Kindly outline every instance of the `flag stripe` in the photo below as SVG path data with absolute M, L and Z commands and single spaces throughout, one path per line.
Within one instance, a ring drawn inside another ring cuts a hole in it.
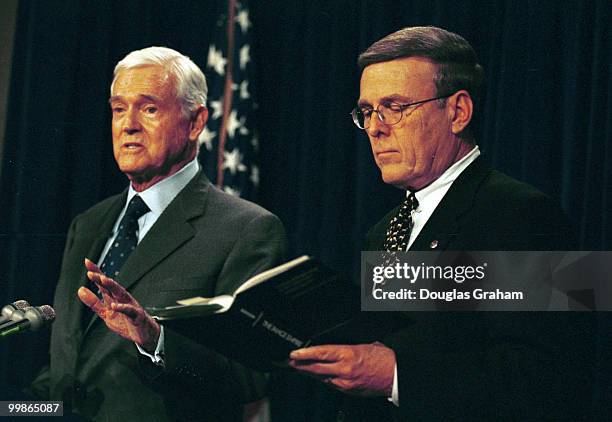
M 224 171 L 223 165 L 224 161 L 225 145 L 227 134 L 227 120 L 231 111 L 233 92 L 232 93 L 233 76 L 234 36 L 235 4 L 236 0 L 228 0 L 227 39 L 227 59 L 223 101 L 223 116 L 220 133 L 218 150 L 217 169 L 217 187 L 223 187 Z
M 259 182 L 259 171 L 257 160 L 259 142 L 255 125 L 256 99 L 253 75 L 255 68 L 251 55 L 251 31 L 252 25 L 249 15 L 249 0 L 225 0 L 223 10 L 215 25 L 215 36 L 209 45 L 206 68 L 208 72 L 209 92 L 208 104 L 210 108 L 210 114 L 206 127 L 199 142 L 205 147 L 200 149 L 200 160 L 209 179 L 226 192 L 252 200 L 256 199 L 257 189 Z

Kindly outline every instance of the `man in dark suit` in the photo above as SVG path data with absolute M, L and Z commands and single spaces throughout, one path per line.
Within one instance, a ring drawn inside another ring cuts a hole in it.
M 366 250 L 400 251 L 411 250 L 570 250 L 574 248 L 573 236 L 563 213 L 549 198 L 534 188 L 493 170 L 482 160 L 470 126 L 483 81 L 483 71 L 470 44 L 459 35 L 434 27 L 415 27 L 402 29 L 374 43 L 359 58 L 361 77 L 359 102 L 352 114 L 356 125 L 367 132 L 374 157 L 385 182 L 406 191 L 406 200 L 374 226 L 368 233 Z M 593 323 L 589 316 L 546 313 L 462 312 L 416 312 L 408 314 L 405 328 L 374 344 L 354 345 L 326 345 L 293 351 L 291 365 L 313 375 L 338 390 L 355 395 L 381 398 L 368 401 L 345 408 L 346 420 L 384 419 L 393 414 L 401 420 L 490 419 L 572 419 L 585 417 L 590 410 L 593 339 Z
M 255 204 L 230 196 L 212 186 L 202 172 L 197 161 L 198 141 L 207 119 L 205 77 L 199 68 L 188 58 L 171 49 L 153 47 L 131 53 L 117 64 L 111 89 L 113 150 L 118 167 L 131 181 L 126 191 L 103 201 L 75 218 L 70 227 L 54 302 L 57 315 L 51 338 L 50 365 L 34 383 L 31 390 L 44 398 L 64 401 L 64 405 L 87 419 L 132 421 L 197 420 L 241 420 L 243 404 L 261 398 L 265 381 L 262 375 L 251 371 L 159 324 L 145 312 L 143 306 L 166 306 L 176 304 L 176 300 L 196 296 L 208 297 L 229 293 L 253 275 L 281 262 L 285 246 L 284 228 L 276 217 Z M 188 329 L 191 322 L 185 321 L 181 329 Z

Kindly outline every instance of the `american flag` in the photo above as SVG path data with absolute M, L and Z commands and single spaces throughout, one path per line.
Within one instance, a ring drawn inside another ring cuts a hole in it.
M 249 17 L 248 0 L 228 0 L 227 12 L 218 18 L 216 30 L 208 50 L 207 63 L 205 72 L 209 88 L 208 100 L 209 120 L 200 138 L 200 160 L 210 180 L 227 192 L 248 199 L 254 200 L 259 182 L 259 171 L 256 160 L 258 145 L 258 138 L 254 128 L 256 104 L 253 93 L 253 84 L 254 64 L 251 59 L 251 32 L 252 24 Z

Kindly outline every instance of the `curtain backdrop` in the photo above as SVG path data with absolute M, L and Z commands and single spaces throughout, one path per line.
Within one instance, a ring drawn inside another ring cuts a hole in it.
M 477 122 L 478 143 L 485 157 L 503 172 L 534 185 L 558 200 L 574 223 L 583 250 L 609 250 L 612 245 L 612 179 L 610 37 L 610 5 L 608 0 L 546 1 L 497 0 L 491 1 L 394 0 L 296 1 L 251 2 L 254 43 L 251 54 L 256 62 L 256 88 L 259 100 L 257 120 L 260 137 L 260 204 L 279 215 L 289 232 L 291 256 L 309 253 L 356 278 L 360 252 L 366 229 L 401 200 L 401 192 L 382 183 L 365 134 L 354 127 L 348 115 L 359 94 L 356 56 L 374 41 L 399 28 L 415 25 L 437 25 L 461 34 L 473 44 L 487 73 L 487 96 Z M 127 180 L 116 169 L 112 155 L 108 98 L 113 65 L 129 51 L 152 45 L 170 46 L 191 57 L 203 69 L 218 13 L 225 9 L 225 1 L 21 1 L 19 6 L 0 190 L 0 305 L 23 297 L 36 304 L 51 303 L 70 219 L 102 199 L 125 188 Z M 46 359 L 48 334 L 15 337 L 0 346 L 0 375 L 3 382 L 20 387 L 32 378 Z M 279 378 L 271 407 L 278 420 L 295 420 L 309 405 L 315 419 L 331 405 L 319 388 L 307 379 Z M 601 337 L 602 351 L 611 346 L 608 338 Z M 610 323 L 602 320 L 602 332 L 609 332 Z

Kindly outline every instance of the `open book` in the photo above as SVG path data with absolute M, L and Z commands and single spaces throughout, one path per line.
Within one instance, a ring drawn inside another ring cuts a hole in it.
M 304 262 L 312 259 L 305 255 L 276 267 L 270 269 L 256 275 L 248 280 L 238 287 L 232 295 L 222 295 L 210 298 L 206 298 L 198 296 L 177 301 L 178 305 L 161 308 L 147 308 L 150 314 L 160 321 L 193 317 L 199 317 L 217 313 L 222 313 L 227 311 L 233 304 L 238 294 L 266 281 Z
M 284 365 L 291 350 L 315 344 L 354 344 L 382 340 L 385 334 L 397 326 L 397 318 L 388 313 L 361 312 L 359 288 L 315 259 L 307 256 L 303 256 L 259 274 L 246 281 L 231 295 L 223 295 L 211 298 L 193 297 L 178 301 L 178 305 L 161 308 L 147 308 L 148 312 L 166 326 L 195 341 L 212 348 L 225 355 L 256 369 L 269 370 Z

